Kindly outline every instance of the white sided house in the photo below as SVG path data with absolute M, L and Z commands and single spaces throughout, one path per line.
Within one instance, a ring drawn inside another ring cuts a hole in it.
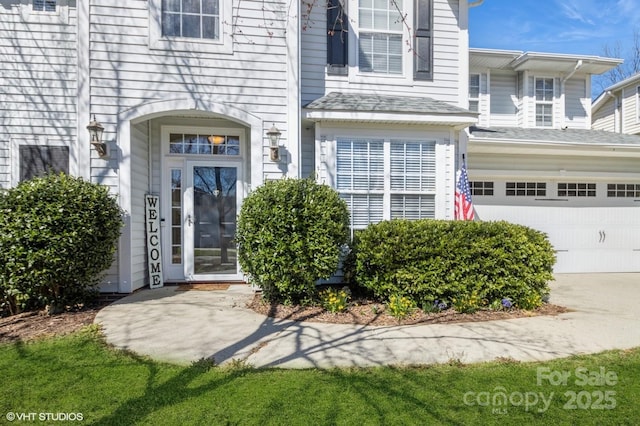
M 640 137 L 590 131 L 590 77 L 618 65 L 618 59 L 469 49 L 468 10 L 483 1 L 451 0 L 303 0 L 299 1 L 223 0 L 3 0 L 0 4 L 0 44 L 3 72 L 0 82 L 0 187 L 7 188 L 49 169 L 64 171 L 110 187 L 126 214 L 118 254 L 100 290 L 125 293 L 160 282 L 242 280 L 233 240 L 239 208 L 249 192 L 269 179 L 312 176 L 336 189 L 351 208 L 353 229 L 392 217 L 452 219 L 456 172 L 465 152 L 479 219 L 508 219 L 547 231 L 558 251 L 558 271 L 640 271 L 637 206 L 629 193 L 606 190 L 611 185 L 639 183 Z M 105 130 L 100 140 L 91 141 L 87 127 L 95 119 Z
M 591 75 L 603 73 L 619 64 L 619 60 L 600 57 L 470 49 L 470 109 L 480 111 L 479 124 L 471 128 L 468 150 L 469 175 L 477 217 L 482 220 L 505 220 L 526 225 L 546 232 L 557 252 L 556 272 L 640 272 L 640 137 L 591 129 Z

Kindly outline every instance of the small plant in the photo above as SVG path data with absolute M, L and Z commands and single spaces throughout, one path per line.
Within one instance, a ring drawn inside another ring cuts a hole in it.
M 473 313 L 477 311 L 480 307 L 481 300 L 475 291 L 468 295 L 465 295 L 452 299 L 452 303 L 453 307 L 457 312 L 462 313 Z
M 379 305 L 375 304 L 373 305 L 372 305 L 371 309 L 373 313 L 373 314 L 377 315 L 380 311 L 380 309 Z
M 512 308 L 513 307 L 513 303 L 510 298 L 504 298 L 500 299 L 497 299 L 492 302 L 489 306 L 490 309 L 496 311 L 504 310 L 508 310 Z
M 334 313 L 343 312 L 346 308 L 351 295 L 350 289 L 346 286 L 339 290 L 331 287 L 322 290 L 319 294 L 319 298 L 320 296 L 322 306 L 329 312 Z
M 389 314 L 398 319 L 403 319 L 410 315 L 416 308 L 415 303 L 413 300 L 404 296 L 392 295 L 389 299 L 388 306 Z
M 422 310 L 426 313 L 437 313 L 446 310 L 448 307 L 447 303 L 443 301 L 437 300 L 433 301 L 435 302 L 427 302 L 423 303 L 423 305 Z
M 542 297 L 538 292 L 529 291 L 525 296 L 520 299 L 518 303 L 518 307 L 524 310 L 534 310 L 542 305 Z
M 198 371 L 205 372 L 216 366 L 215 360 L 212 358 L 205 358 L 203 357 L 191 363 L 191 368 Z

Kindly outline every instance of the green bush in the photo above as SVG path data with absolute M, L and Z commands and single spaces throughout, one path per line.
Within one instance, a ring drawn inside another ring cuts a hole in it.
M 555 259 L 554 251 L 545 234 L 526 227 L 505 222 L 455 221 L 419 220 L 391 220 L 372 225 L 356 234 L 351 254 L 346 262 L 347 278 L 355 285 L 362 286 L 382 300 L 388 300 L 391 295 L 403 295 L 411 298 L 419 305 L 429 304 L 436 300 L 446 302 L 449 306 L 454 301 L 477 299 L 477 305 L 507 298 L 519 306 L 533 307 L 539 298 L 548 293 L 548 281 L 553 280 L 552 269 Z
M 12 313 L 47 306 L 53 311 L 58 311 L 66 306 L 83 302 L 100 281 L 100 273 L 112 265 L 116 246 L 122 224 L 121 210 L 107 188 L 65 175 L 59 174 L 25 181 L 0 195 L 0 294 L 4 311 Z
M 347 243 L 349 235 L 349 213 L 345 202 L 339 198 L 337 192 L 325 185 L 320 185 L 309 179 L 284 179 L 268 182 L 254 191 L 244 200 L 239 218 L 236 236 L 239 252 L 239 263 L 251 282 L 260 286 L 266 300 L 292 302 L 316 295 L 315 285 L 317 280 L 329 278 L 338 268 L 342 246 Z

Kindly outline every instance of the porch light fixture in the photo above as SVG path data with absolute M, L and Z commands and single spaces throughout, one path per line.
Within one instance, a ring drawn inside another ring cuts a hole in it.
M 274 123 L 267 133 L 266 133 L 269 139 L 270 145 L 270 157 L 271 161 L 276 162 L 280 161 L 279 150 L 279 142 L 281 133 Z
M 93 119 L 87 127 L 90 135 L 90 142 L 96 150 L 101 158 L 107 156 L 107 148 L 106 143 L 102 142 L 102 138 L 104 130 L 104 127 L 96 120 L 95 113 Z

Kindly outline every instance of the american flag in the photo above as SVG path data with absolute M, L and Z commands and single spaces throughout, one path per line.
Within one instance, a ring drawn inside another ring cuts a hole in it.
M 455 202 L 454 215 L 456 220 L 474 220 L 474 212 L 469 182 L 465 165 L 463 160 L 462 166 L 458 174 L 457 183 L 455 193 Z

